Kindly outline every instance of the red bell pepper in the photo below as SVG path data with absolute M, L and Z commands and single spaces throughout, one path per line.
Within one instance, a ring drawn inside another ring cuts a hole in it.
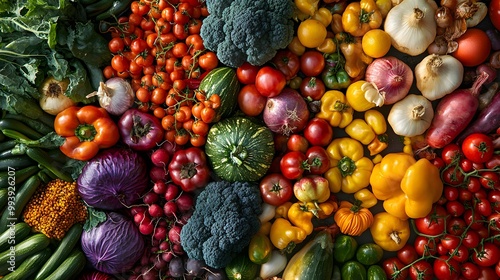
M 194 191 L 195 189 L 205 187 L 210 178 L 210 170 L 208 166 L 205 152 L 199 148 L 195 147 L 192 147 L 175 152 L 168 167 L 169 174 L 173 182 L 181 187 L 185 192 Z

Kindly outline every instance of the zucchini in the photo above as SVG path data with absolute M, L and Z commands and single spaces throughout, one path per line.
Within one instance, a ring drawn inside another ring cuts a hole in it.
M 75 248 L 71 253 L 58 268 L 44 280 L 62 280 L 73 279 L 82 271 L 86 264 L 86 258 L 83 252 L 79 248 Z
M 17 222 L 13 228 L 10 227 L 1 234 L 0 235 L 0 252 L 2 252 L 8 249 L 13 244 L 18 244 L 24 240 L 31 232 L 31 227 L 27 224 L 24 222 Z M 14 240 L 12 237 L 15 236 Z M 15 241 L 15 243 L 12 242 Z
M 19 280 L 32 279 L 33 274 L 44 264 L 45 260 L 51 256 L 51 250 L 48 248 L 46 248 L 41 251 L 31 256 L 26 259 L 12 272 L 6 275 L 2 280 Z
M 36 131 L 24 123 L 18 120 L 5 118 L 0 120 L 0 130 L 9 129 L 17 131 L 23 134 L 32 139 L 40 139 L 44 135 Z
M 228 67 L 219 67 L 210 71 L 201 81 L 198 89 L 205 93 L 207 99 L 209 99 L 211 95 L 218 94 L 221 101 L 220 107 L 216 110 L 217 112 L 215 122 L 219 121 L 220 119 L 232 116 L 237 107 L 237 99 L 240 89 L 240 84 L 237 78 L 235 69 Z
M 75 246 L 79 241 L 83 230 L 83 226 L 79 223 L 72 226 L 68 231 L 59 244 L 53 253 L 43 265 L 40 269 L 36 275 L 35 280 L 43 280 L 49 275 L 56 270 L 70 254 Z
M 53 131 L 53 127 L 48 126 L 45 124 L 37 120 L 26 117 L 22 115 L 7 113 L 4 117 L 4 119 L 14 119 L 22 122 L 34 130 L 39 132 L 42 134 L 47 134 Z
M 3 152 L 7 150 L 12 150 L 10 149 L 14 148 L 17 143 L 16 140 L 12 139 L 6 141 L 4 141 L 0 143 L 0 152 Z
M 11 258 L 14 253 L 15 255 L 15 262 L 19 264 L 20 263 L 27 258 L 43 250 L 48 247 L 51 241 L 45 234 L 41 233 L 37 233 L 29 237 L 20 243 L 14 246 L 14 250 L 8 249 L 0 253 L 0 275 L 5 275 L 10 271 L 9 268 L 13 265 L 9 263 Z
M 37 175 L 33 175 L 25 181 L 20 190 L 16 190 L 17 192 L 15 199 L 15 205 L 14 209 L 8 209 L 3 212 L 0 218 L 0 232 L 4 232 L 8 227 L 9 223 L 18 219 L 20 216 L 24 208 L 41 183 L 40 179 Z
M 334 263 L 333 254 L 334 246 L 333 239 L 330 232 L 324 230 L 319 232 L 307 243 L 299 251 L 295 253 L 289 261 L 283 273 L 282 279 L 299 279 L 330 280 L 333 272 L 333 261 Z
M 37 163 L 32 159 L 24 155 L 18 155 L 18 156 L 2 159 L 0 159 L 0 171 L 12 171 L 10 170 L 25 168 L 29 166 L 35 165 Z
M 27 147 L 26 152 L 26 153 L 29 157 L 37 162 L 42 166 L 54 174 L 60 179 L 64 181 L 71 182 L 73 181 L 73 178 L 68 174 L 63 171 L 59 168 L 55 167 L 52 163 L 48 154 L 43 150 L 39 148 L 37 148 Z
M 0 211 L 2 211 L 7 204 L 8 200 L 8 192 L 7 188 L 1 188 L 0 191 Z
M 9 176 L 9 171 L 6 171 L 0 172 L 0 188 L 7 188 L 13 182 L 15 183 L 14 187 L 15 186 L 23 182 L 29 178 L 31 176 L 37 173 L 40 169 L 38 166 L 34 165 L 33 166 L 29 166 L 20 170 L 16 170 L 14 176 Z M 11 180 L 9 183 L 9 179 Z

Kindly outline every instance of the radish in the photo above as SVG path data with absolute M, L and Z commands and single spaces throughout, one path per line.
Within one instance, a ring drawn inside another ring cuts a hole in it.
M 301 95 L 296 90 L 286 87 L 280 94 L 274 97 L 268 97 L 263 114 L 263 119 L 266 125 L 271 131 L 285 135 L 289 135 L 300 131 L 304 129 L 309 118 L 309 112 L 307 104 Z
M 483 72 L 478 76 L 470 89 L 458 89 L 442 98 L 438 104 L 435 111 L 435 115 L 425 136 L 426 143 L 433 148 L 442 148 L 453 141 L 469 124 L 475 115 L 479 105 L 478 98 L 482 85 L 488 80 L 489 76 Z
M 150 168 L 150 172 L 149 176 L 152 181 L 166 180 L 168 179 L 168 175 L 167 168 L 163 167 L 153 166 Z
M 153 186 L 153 192 L 159 195 L 164 195 L 167 189 L 166 184 L 163 180 L 158 180 L 160 181 L 156 181 Z
M 174 184 L 170 183 L 166 185 L 166 188 L 164 196 L 166 201 L 174 200 L 179 195 L 180 191 L 180 187 Z
M 176 216 L 177 208 L 177 204 L 175 203 L 176 202 L 172 200 L 166 202 L 163 207 L 164 213 L 167 218 L 172 218 Z
M 148 211 L 149 215 L 154 218 L 159 218 L 163 216 L 164 214 L 163 208 L 158 204 L 154 203 L 149 206 Z
M 153 234 L 153 238 L 157 240 L 165 240 L 165 239 L 167 236 L 168 230 L 164 227 L 156 227 Z
M 153 192 L 148 192 L 142 198 L 144 203 L 150 205 L 155 203 L 159 201 L 159 195 Z
M 178 210 L 182 212 L 186 212 L 192 209 L 194 205 L 194 201 L 192 196 L 189 193 L 183 192 L 175 201 L 177 205 Z
M 170 160 L 171 156 L 171 155 L 167 150 L 163 148 L 158 148 L 160 149 L 156 149 L 151 155 L 151 161 L 155 166 L 159 167 L 163 167 L 167 166 Z
M 179 246 L 181 241 L 180 238 L 180 234 L 182 227 L 178 225 L 172 225 L 168 233 L 168 238 L 171 243 L 172 241 L 173 247 L 175 244 L 179 244 Z M 175 253 L 175 250 L 174 251 Z

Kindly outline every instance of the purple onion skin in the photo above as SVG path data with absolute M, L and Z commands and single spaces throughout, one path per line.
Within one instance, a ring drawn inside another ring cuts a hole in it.
M 485 31 L 491 42 L 491 46 L 493 51 L 495 51 L 500 50 L 500 33 L 497 29 L 493 28 L 492 28 Z
M 145 248 L 145 243 L 143 237 L 134 223 L 121 214 L 114 212 L 109 212 L 107 215 L 107 220 L 103 222 L 96 227 L 82 233 L 81 240 L 82 251 L 84 252 L 90 265 L 97 270 L 109 274 L 114 274 L 123 273 L 131 269 L 136 262 L 140 259 L 144 252 Z
M 93 207 L 105 210 L 117 210 L 133 204 L 137 200 L 147 187 L 148 179 L 148 174 L 146 161 L 136 152 L 130 149 L 118 148 L 107 149 L 102 151 L 96 156 L 87 162 L 77 180 L 77 187 L 80 195 L 85 202 Z
M 263 112 L 263 118 L 266 125 L 271 131 L 285 135 L 287 135 L 302 131 L 305 127 L 309 118 L 309 112 L 307 104 L 302 97 L 296 90 L 286 87 L 285 87 L 280 94 L 274 97 L 269 97 Z
M 112 276 L 108 274 L 101 272 L 97 271 L 94 271 L 90 272 L 86 272 L 79 277 L 78 280 L 113 280 L 116 279 Z
M 490 102 L 487 107 L 480 111 L 477 117 L 463 132 L 457 139 L 457 143 L 462 143 L 465 138 L 471 134 L 476 133 L 480 133 L 487 134 L 497 129 L 500 125 L 500 94 L 497 92 L 494 96 Z

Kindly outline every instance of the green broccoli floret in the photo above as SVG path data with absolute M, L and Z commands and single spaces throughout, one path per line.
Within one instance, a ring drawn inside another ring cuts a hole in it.
M 200 34 L 207 49 L 215 52 L 222 63 L 231 67 L 238 67 L 246 61 L 254 65 L 260 66 L 271 60 L 279 49 L 283 49 L 292 41 L 294 33 L 293 10 L 293 4 L 291 0 L 264 0 L 260 1 L 250 0 L 207 0 L 206 4 L 210 15 L 204 19 Z
M 262 202 L 258 185 L 247 182 L 234 182 L 221 181 L 217 182 L 211 182 L 201 191 L 196 200 L 195 209 L 189 220 L 182 228 L 180 236 L 182 246 L 189 258 L 205 261 L 208 266 L 215 268 L 225 267 L 229 262 L 249 244 L 251 238 L 259 229 L 260 225 L 259 216 L 262 210 L 261 206 Z

